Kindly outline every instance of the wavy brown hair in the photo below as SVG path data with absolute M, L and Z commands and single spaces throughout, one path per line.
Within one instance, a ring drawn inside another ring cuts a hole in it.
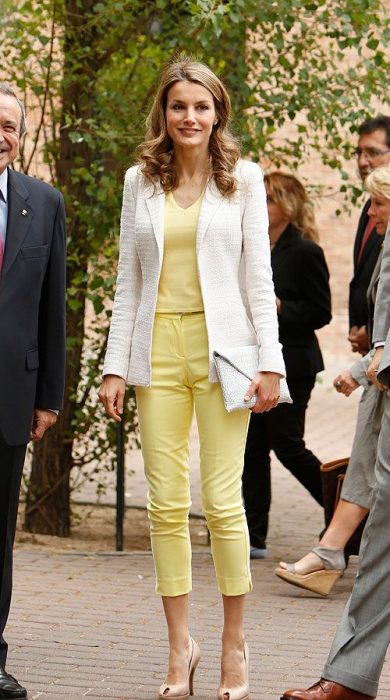
M 145 178 L 153 183 L 160 182 L 164 191 L 175 190 L 179 183 L 174 158 L 173 142 L 167 132 L 166 115 L 167 96 L 170 89 L 176 82 L 183 81 L 196 83 L 206 88 L 213 96 L 217 122 L 213 127 L 209 142 L 209 149 L 211 164 L 211 174 L 221 194 L 229 197 L 237 188 L 237 182 L 233 172 L 240 155 L 238 143 L 229 130 L 231 114 L 231 102 L 226 89 L 219 78 L 204 64 L 193 60 L 189 57 L 180 57 L 169 62 L 163 71 L 151 110 L 147 118 L 145 140 L 137 149 L 137 156 Z
M 265 175 L 264 180 L 267 190 L 268 195 L 272 197 L 275 203 L 281 208 L 285 215 L 298 230 L 303 238 L 317 242 L 319 241 L 319 234 L 315 220 L 313 206 L 303 185 L 296 177 L 290 174 L 279 171 L 275 171 Z

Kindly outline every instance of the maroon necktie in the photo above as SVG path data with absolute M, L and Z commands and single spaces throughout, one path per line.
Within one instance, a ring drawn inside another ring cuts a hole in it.
M 359 264 L 365 247 L 368 240 L 375 226 L 374 221 L 370 216 L 362 239 L 357 259 L 357 264 Z

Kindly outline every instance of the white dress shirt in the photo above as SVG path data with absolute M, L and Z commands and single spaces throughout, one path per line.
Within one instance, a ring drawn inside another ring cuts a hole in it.
M 5 246 L 5 241 L 7 225 L 8 215 L 8 172 L 7 167 L 0 175 L 0 234 L 2 238 L 3 246 L 3 250 Z

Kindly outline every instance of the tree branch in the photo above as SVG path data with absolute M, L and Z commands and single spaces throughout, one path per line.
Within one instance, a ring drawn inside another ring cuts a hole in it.
M 45 117 L 46 105 L 50 91 L 50 86 L 51 70 L 53 59 L 55 32 L 56 22 L 55 24 L 56 12 L 56 0 L 53 0 L 53 9 L 51 27 L 49 47 L 48 64 L 45 81 L 43 102 L 41 110 L 41 117 L 34 137 L 32 150 L 28 161 L 27 166 L 24 171 L 27 175 L 38 146 L 39 137 L 43 126 Z

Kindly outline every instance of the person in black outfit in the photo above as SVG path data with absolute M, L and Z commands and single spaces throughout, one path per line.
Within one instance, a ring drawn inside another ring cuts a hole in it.
M 383 237 L 378 234 L 368 214 L 371 203 L 369 199 L 363 208 L 359 221 L 354 244 L 353 258 L 354 272 L 350 285 L 349 296 L 349 339 L 353 350 L 363 355 L 368 352 L 369 344 L 367 329 L 367 289 L 380 252 L 383 241 Z M 379 115 L 362 123 L 358 131 L 359 136 L 358 145 L 355 152 L 360 176 L 363 182 L 372 170 L 390 163 L 390 116 Z
M 320 461 L 304 444 L 305 413 L 316 378 L 316 373 L 325 368 L 315 331 L 331 321 L 331 302 L 328 270 L 322 249 L 317 243 L 318 235 L 311 206 L 304 187 L 294 176 L 279 171 L 265 176 L 268 211 L 270 222 L 269 232 L 272 252 L 271 257 L 278 311 L 280 340 L 282 344 L 288 382 L 293 404 L 280 404 L 269 413 L 251 415 L 245 453 L 243 477 L 243 494 L 250 537 L 252 559 L 266 557 L 266 542 L 271 495 L 270 451 L 273 450 L 280 461 L 300 482 L 311 494 L 318 503 L 322 505 Z

